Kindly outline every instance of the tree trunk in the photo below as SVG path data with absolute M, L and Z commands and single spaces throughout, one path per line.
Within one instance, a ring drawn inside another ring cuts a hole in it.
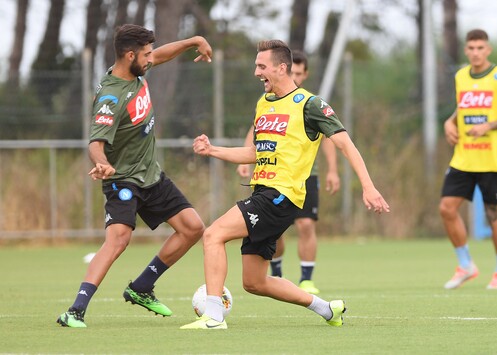
M 149 84 L 151 88 L 150 92 L 156 116 L 156 130 L 158 138 L 163 136 L 167 114 L 174 102 L 174 96 L 178 74 L 179 64 L 177 59 L 152 69 L 154 73 L 150 80 Z M 155 15 L 155 26 L 156 46 L 178 40 L 178 34 L 180 21 L 184 12 L 186 3 L 184 1 L 170 0 L 162 0 L 155 3 L 156 8 Z
M 9 64 L 8 79 L 9 85 L 11 85 L 13 90 L 17 89 L 19 85 L 20 70 L 20 66 L 22 59 L 23 55 L 24 43 L 24 38 L 26 30 L 26 22 L 28 6 L 29 0 L 18 0 L 17 7 L 17 14 L 16 19 L 14 40 L 13 42 L 11 54 L 9 58 Z
M 113 42 L 114 36 L 114 32 L 117 27 L 127 23 L 128 21 L 128 15 L 127 11 L 129 0 L 118 0 L 117 5 L 115 9 L 109 9 L 109 14 L 115 14 L 115 17 L 110 22 L 113 24 L 108 28 L 108 32 L 105 43 L 105 56 L 104 60 L 107 67 L 111 65 L 114 62 L 115 58 Z
M 86 25 L 85 44 L 85 48 L 90 48 L 92 55 L 92 63 L 91 67 L 94 68 L 94 59 L 98 44 L 98 32 L 101 27 L 104 23 L 106 16 L 105 17 L 106 12 L 102 11 L 101 4 L 101 0 L 90 0 L 87 8 Z
M 40 45 L 37 57 L 33 64 L 32 68 L 36 70 L 44 70 L 56 68 L 56 58 L 60 49 L 59 38 L 65 3 L 65 0 L 51 0 L 51 2 L 46 29 L 43 39 Z
M 457 64 L 459 60 L 457 29 L 457 0 L 443 0 L 444 17 L 443 30 L 443 36 L 444 40 L 443 42 L 445 55 L 444 58 L 448 65 L 453 65 Z
M 308 12 L 310 0 L 294 0 L 292 8 L 292 15 L 290 25 L 290 34 L 289 45 L 292 50 L 296 49 L 300 50 L 304 50 L 305 41 L 306 37 L 306 31 L 308 20 Z
M 418 38 L 416 50 L 417 59 L 416 57 L 417 71 L 418 75 L 417 76 L 417 81 L 415 86 L 414 97 L 420 99 L 422 96 L 422 91 L 423 75 L 422 71 L 423 65 L 423 58 L 424 52 L 423 47 L 424 41 L 423 30 L 423 23 L 425 15 L 423 9 L 423 0 L 418 0 L 418 12 L 415 19 L 418 31 Z
M 137 9 L 136 13 L 134 17 L 134 21 L 133 23 L 137 25 L 144 26 L 145 20 L 145 13 L 149 0 L 137 0 Z

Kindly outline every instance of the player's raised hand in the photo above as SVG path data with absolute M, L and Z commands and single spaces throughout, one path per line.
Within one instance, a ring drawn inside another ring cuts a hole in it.
M 211 146 L 209 139 L 205 134 L 202 134 L 194 139 L 193 146 L 194 153 L 205 156 L 209 156 L 210 152 Z
M 200 39 L 200 43 L 198 47 L 196 51 L 200 54 L 194 59 L 194 62 L 204 61 L 209 62 L 213 61 L 212 60 L 212 49 L 210 45 L 204 37 L 198 36 Z
M 105 164 L 97 163 L 96 162 L 95 167 L 92 168 L 88 174 L 93 180 L 101 179 L 104 180 L 111 176 L 115 174 L 115 170 L 111 165 Z
M 390 208 L 388 204 L 384 199 L 380 193 L 374 188 L 371 188 L 363 191 L 363 199 L 364 203 L 369 210 L 373 209 L 377 213 L 381 214 L 383 212 L 390 212 Z

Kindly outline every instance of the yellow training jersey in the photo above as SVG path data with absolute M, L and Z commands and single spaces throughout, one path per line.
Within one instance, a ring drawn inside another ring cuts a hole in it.
M 456 169 L 467 172 L 497 172 L 497 131 L 493 130 L 488 131 L 484 136 L 477 138 L 465 134 L 474 125 L 497 121 L 497 67 L 493 66 L 488 72 L 478 76 L 472 76 L 470 73 L 471 66 L 466 66 L 457 72 L 455 78 L 455 83 L 457 106 L 457 123 L 459 136 L 459 140 L 455 147 L 450 166 Z
M 263 185 L 274 188 L 284 195 L 298 207 L 302 209 L 306 193 L 305 182 L 308 178 L 323 134 L 319 134 L 313 141 L 307 136 L 304 121 L 304 107 L 306 103 L 313 95 L 304 89 L 300 88 L 285 96 L 272 101 L 265 95 L 258 101 L 254 123 L 256 154 L 256 163 L 250 185 Z

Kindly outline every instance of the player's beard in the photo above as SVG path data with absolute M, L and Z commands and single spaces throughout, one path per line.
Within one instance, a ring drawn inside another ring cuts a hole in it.
M 144 68 L 138 64 L 136 56 L 135 58 L 131 64 L 130 69 L 130 71 L 133 75 L 137 77 L 142 76 L 145 74 L 146 70 L 146 68 Z

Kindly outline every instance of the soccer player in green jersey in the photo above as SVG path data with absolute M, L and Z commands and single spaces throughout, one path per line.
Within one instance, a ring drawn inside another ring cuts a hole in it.
M 139 305 L 159 315 L 170 316 L 172 311 L 156 298 L 153 290 L 155 282 L 166 270 L 177 262 L 201 237 L 205 227 L 196 211 L 177 187 L 165 174 L 158 163 L 154 132 L 156 121 L 147 82 L 143 76 L 151 67 L 168 61 L 194 47 L 199 54 L 194 61 L 211 61 L 212 49 L 206 40 L 199 36 L 166 44 L 154 49 L 155 36 L 153 32 L 140 26 L 128 24 L 117 28 L 114 39 L 114 44 L 116 59 L 115 63 L 104 76 L 97 88 L 94 100 L 90 135 L 89 156 L 94 165 L 89 174 L 93 180 L 102 180 L 103 192 L 106 196 L 105 215 L 105 241 L 90 263 L 73 305 L 56 320 L 62 326 L 86 328 L 84 319 L 85 312 L 92 297 L 113 263 L 124 251 L 129 243 L 136 224 L 137 213 L 152 230 L 165 221 L 174 229 L 174 233 L 168 237 L 156 255 L 139 276 L 125 288 L 123 295 L 126 301 Z

